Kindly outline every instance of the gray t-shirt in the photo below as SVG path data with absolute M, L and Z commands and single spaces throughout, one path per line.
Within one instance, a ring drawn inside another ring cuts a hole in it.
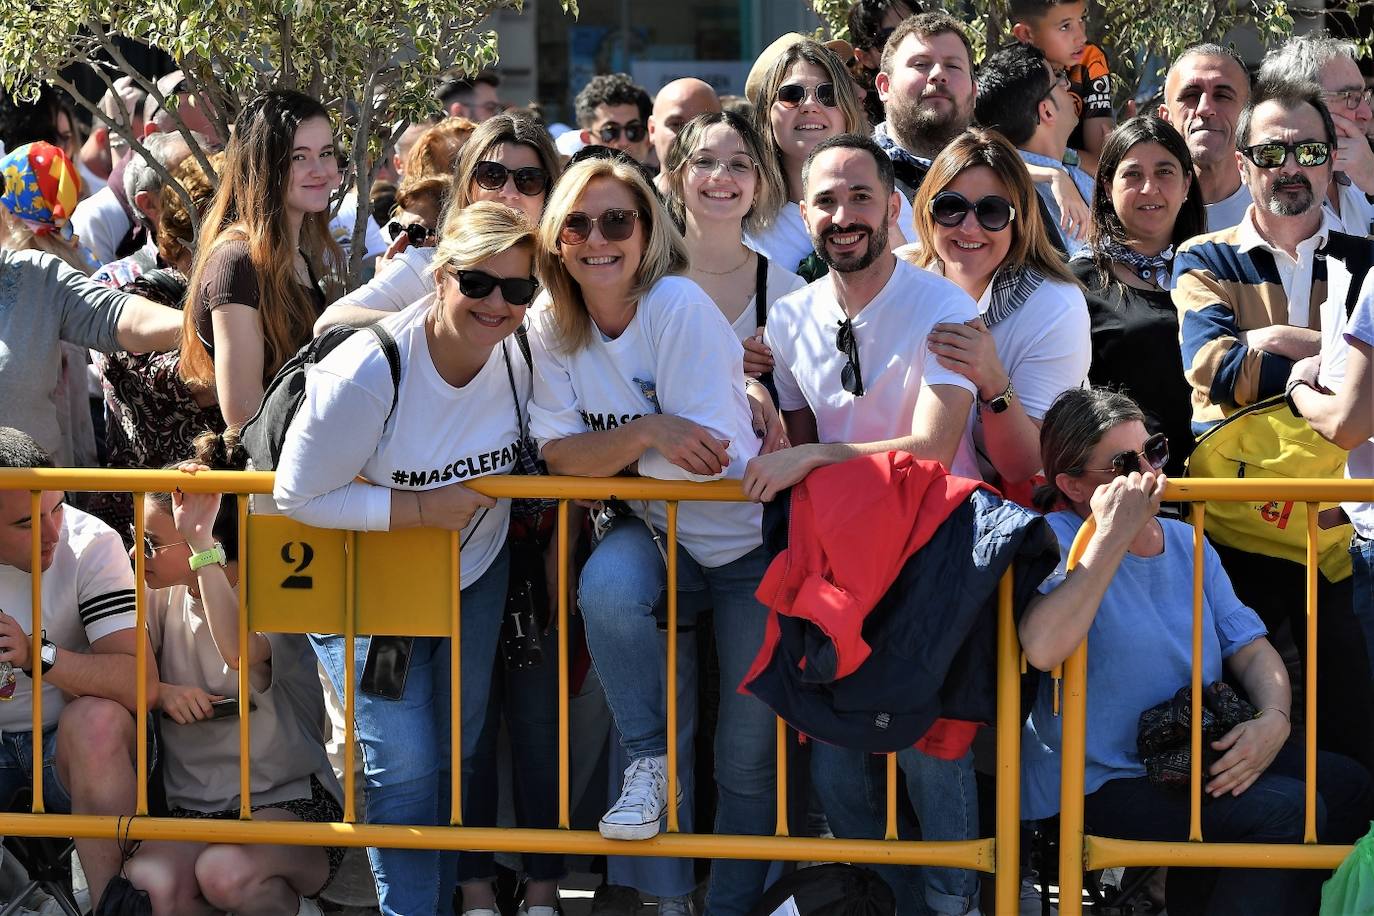
M 55 457 L 62 451 L 56 397 L 61 371 L 60 340 L 108 353 L 119 349 L 115 329 L 128 296 L 93 282 L 52 255 L 38 252 L 0 250 L 0 423 L 26 432 Z

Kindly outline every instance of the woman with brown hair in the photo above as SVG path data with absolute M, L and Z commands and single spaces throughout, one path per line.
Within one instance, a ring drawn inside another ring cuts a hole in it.
M 440 223 L 478 200 L 497 201 L 521 212 L 536 226 L 539 222 L 549 190 L 561 172 L 561 161 L 545 128 L 525 113 L 502 113 L 487 120 L 469 136 L 451 172 L 451 185 Z M 365 326 L 403 309 L 434 290 L 429 261 L 433 248 L 415 251 L 408 245 L 392 257 L 391 266 L 367 284 L 341 298 L 315 323 L 316 334 L 336 325 Z M 409 170 L 397 200 L 412 179 Z M 415 148 L 406 162 L 414 161 Z
M 330 235 L 328 208 L 339 181 L 333 132 L 326 110 L 317 100 L 298 92 L 273 90 L 251 100 L 238 116 L 226 153 L 226 167 L 210 211 L 203 222 L 185 313 L 180 373 L 190 384 L 214 388 L 226 424 L 239 427 L 257 411 L 265 386 L 285 360 L 311 338 L 314 321 L 323 310 L 341 272 L 342 253 Z
M 978 302 L 980 318 L 968 324 L 937 324 L 928 341 L 940 364 L 965 376 L 978 387 L 978 400 L 968 430 L 979 467 L 954 469 L 956 473 L 1000 483 L 1005 490 L 1026 484 L 1040 469 L 1039 422 L 1060 392 L 1085 382 L 1090 355 L 1089 324 L 1082 290 L 1049 241 L 1031 179 L 1015 148 L 997 132 L 973 129 L 957 138 L 936 157 L 914 201 L 916 228 L 922 244 L 907 250 L 911 262 L 946 276 Z

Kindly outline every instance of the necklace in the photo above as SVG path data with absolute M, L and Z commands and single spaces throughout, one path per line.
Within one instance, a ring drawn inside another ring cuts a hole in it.
M 717 271 L 709 270 L 699 265 L 693 268 L 702 273 L 714 276 L 723 276 L 732 274 L 738 271 L 747 265 L 753 254 L 752 250 L 746 249 L 746 253 L 744 259 L 734 268 L 724 271 Z

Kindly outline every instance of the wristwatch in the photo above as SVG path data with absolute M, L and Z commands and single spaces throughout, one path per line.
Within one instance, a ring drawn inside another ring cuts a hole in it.
M 188 561 L 191 571 L 197 571 L 212 564 L 217 564 L 223 567 L 227 565 L 227 559 L 222 544 L 217 542 L 209 549 L 192 555 Z
M 57 645 L 43 636 L 41 641 L 40 658 L 41 670 L 44 675 L 48 674 L 57 661 Z
M 1291 380 L 1285 390 L 1284 398 L 1291 413 L 1296 417 L 1301 417 L 1303 416 L 1293 397 L 1293 392 L 1297 387 L 1302 386 L 1315 387 L 1306 379 L 1299 378 Z
M 1012 398 L 1015 393 L 1013 385 L 1009 378 L 1005 391 L 992 398 L 984 400 L 979 395 L 979 402 L 981 406 L 986 406 L 993 413 L 1000 413 L 1004 412 L 1009 408 Z

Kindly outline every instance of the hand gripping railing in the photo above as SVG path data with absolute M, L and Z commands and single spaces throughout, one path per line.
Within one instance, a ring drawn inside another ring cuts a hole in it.
M 33 813 L 0 814 L 0 834 L 213 842 L 483 850 L 511 852 L 632 855 L 874 863 L 956 867 L 996 874 L 997 914 L 1016 913 L 1019 887 L 1020 654 L 1012 616 L 1010 571 L 998 588 L 997 807 L 995 837 L 947 842 L 897 840 L 897 756 L 887 756 L 886 840 L 823 839 L 791 836 L 787 816 L 786 728 L 777 724 L 777 810 L 775 836 L 721 836 L 680 833 L 676 805 L 669 805 L 667 831 L 650 841 L 607 841 L 594 831 L 570 830 L 567 637 L 569 500 L 617 499 L 666 501 L 668 546 L 667 670 L 670 684 L 677 674 L 676 528 L 678 501 L 743 501 L 738 482 L 684 483 L 627 478 L 501 477 L 472 480 L 468 486 L 491 497 L 558 499 L 559 784 L 557 830 L 461 827 L 460 564 L 457 534 L 433 530 L 381 533 L 312 530 L 277 515 L 249 515 L 247 499 L 240 499 L 239 617 L 240 647 L 249 645 L 248 632 L 336 632 L 346 638 L 344 816 L 338 824 L 254 820 L 251 811 L 248 665 L 239 666 L 240 820 L 234 821 L 148 817 L 146 739 L 146 640 L 137 640 L 137 818 L 44 814 L 41 766 L 34 769 Z M 452 635 L 452 807 L 449 826 L 359 824 L 354 771 L 354 637 L 378 632 L 414 635 Z M 274 475 L 267 473 L 36 469 L 0 471 L 0 489 L 29 491 L 36 519 L 42 490 L 131 492 L 135 511 L 135 544 L 144 534 L 143 494 L 175 489 L 242 495 L 271 493 Z M 299 579 L 310 559 L 290 544 L 253 544 L 254 539 L 299 536 L 303 531 L 323 545 L 311 550 L 321 594 L 339 597 L 321 603 L 300 590 L 272 595 L 276 576 L 266 583 L 255 567 L 279 560 L 298 564 L 289 579 Z M 388 579 L 362 558 L 390 551 L 439 558 L 438 584 L 412 572 Z M 423 593 L 433 613 L 407 612 L 403 621 L 379 611 L 374 597 L 399 587 Z M 36 524 L 33 533 L 32 652 L 37 657 L 42 626 L 41 537 Z M 667 701 L 669 799 L 678 786 L 677 691 L 669 689 Z M 135 554 L 137 628 L 146 628 L 142 550 Z M 34 665 L 34 734 L 42 734 L 41 666 Z M 337 578 L 337 593 L 323 587 Z
M 1083 872 L 1115 867 L 1164 866 L 1331 869 L 1340 863 L 1350 851 L 1350 846 L 1317 845 L 1316 826 L 1317 573 L 1317 525 L 1320 502 L 1374 502 L 1374 480 L 1233 480 L 1187 479 L 1169 484 L 1164 500 L 1192 502 L 1191 522 L 1194 528 L 1193 591 L 1190 819 L 1188 842 L 1122 840 L 1088 835 L 1084 832 L 1087 648 L 1085 639 L 1064 664 L 1061 758 L 1060 914 L 1074 916 L 1082 912 Z M 1207 501 L 1261 501 L 1273 499 L 1299 501 L 1307 503 L 1305 710 L 1304 718 L 1306 767 L 1304 839 L 1302 844 L 1205 843 L 1201 826 L 1202 755 L 1203 563 L 1204 528 Z M 1091 517 L 1081 528 L 1069 553 L 1068 566 L 1074 567 L 1097 529 Z

